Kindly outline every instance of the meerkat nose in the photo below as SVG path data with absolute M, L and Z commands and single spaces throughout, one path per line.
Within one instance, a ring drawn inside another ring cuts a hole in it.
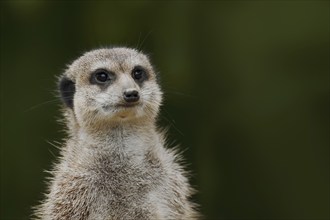
M 139 93 L 138 91 L 134 89 L 135 90 L 128 90 L 124 91 L 124 92 L 123 96 L 125 101 L 130 103 L 133 102 L 137 102 L 139 99 L 140 98 Z

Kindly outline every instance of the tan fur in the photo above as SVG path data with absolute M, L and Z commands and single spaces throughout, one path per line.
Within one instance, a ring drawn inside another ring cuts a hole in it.
M 193 191 L 188 182 L 187 175 L 179 161 L 179 155 L 173 150 L 165 148 L 165 141 L 163 133 L 158 131 L 155 124 L 156 119 L 162 100 L 162 93 L 152 66 L 145 55 L 133 49 L 123 48 L 93 50 L 85 54 L 70 65 L 64 75 L 75 83 L 75 89 L 73 109 L 65 106 L 64 113 L 68 128 L 68 138 L 61 151 L 61 156 L 52 173 L 53 177 L 50 182 L 48 191 L 45 199 L 35 212 L 36 217 L 42 219 L 173 219 L 195 219 L 199 216 L 195 210 L 195 204 L 189 201 Z M 89 80 L 92 72 L 99 68 L 106 69 L 115 73 L 117 77 L 112 84 L 105 89 L 91 84 Z M 125 108 L 116 107 L 122 100 L 122 94 L 125 89 L 137 89 L 141 96 L 139 105 L 135 107 Z M 149 77 L 142 85 L 138 85 L 131 76 L 131 72 L 135 65 L 143 66 L 147 71 Z

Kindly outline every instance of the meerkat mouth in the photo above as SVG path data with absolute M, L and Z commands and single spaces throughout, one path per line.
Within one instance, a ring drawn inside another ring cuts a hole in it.
M 114 107 L 125 108 L 130 108 L 135 107 L 140 105 L 140 103 L 122 103 L 118 104 Z
M 118 103 L 120 104 L 112 105 L 106 105 L 102 106 L 102 109 L 106 111 L 118 109 L 130 109 L 141 105 L 141 103 Z

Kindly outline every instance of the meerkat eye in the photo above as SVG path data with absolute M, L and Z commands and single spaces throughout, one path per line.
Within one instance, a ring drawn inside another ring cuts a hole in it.
M 134 79 L 139 82 L 141 82 L 147 79 L 147 74 L 145 70 L 141 66 L 137 66 L 133 69 L 132 74 L 133 79 Z
M 95 72 L 95 77 L 96 81 L 102 83 L 106 82 L 109 78 L 109 75 L 105 72 L 97 72 L 96 74 Z
M 113 79 L 114 78 L 114 74 L 109 72 L 108 71 L 103 69 L 98 69 L 100 70 L 96 70 L 92 75 L 91 79 L 91 83 L 96 84 L 104 84 Z

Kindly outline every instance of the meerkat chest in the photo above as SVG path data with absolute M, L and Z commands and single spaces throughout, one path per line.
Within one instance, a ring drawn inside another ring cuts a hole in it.
M 75 158 L 79 160 L 82 165 L 78 172 L 83 176 L 82 180 L 88 189 L 86 192 L 91 202 L 90 215 L 92 219 L 104 219 L 103 216 L 109 216 L 109 219 L 131 219 L 132 216 L 139 216 L 138 219 L 155 219 L 149 210 L 154 210 L 158 205 L 154 202 L 158 191 L 166 191 L 163 186 L 166 181 L 167 177 L 163 159 L 155 149 L 162 147 L 160 141 L 155 141 L 158 137 L 150 138 L 143 138 L 137 135 L 120 135 L 116 134 L 105 141 L 97 143 L 89 140 L 85 142 L 79 143 L 81 149 Z
M 164 177 L 164 171 L 161 166 L 160 161 L 155 159 L 151 159 L 147 152 L 145 155 L 132 155 L 118 154 L 104 155 L 98 159 L 91 171 L 91 177 L 92 181 L 91 185 L 93 197 L 95 198 L 94 206 L 91 211 L 91 216 L 96 219 L 99 217 L 96 215 L 107 216 L 111 219 L 121 218 L 122 219 L 128 218 L 131 216 L 139 216 L 139 218 L 151 218 L 152 216 L 150 206 L 154 206 L 150 198 L 150 195 L 154 194 L 154 190 L 159 188 Z
M 95 181 L 94 184 L 102 184 L 104 190 L 111 192 L 119 196 L 124 195 L 127 193 L 132 193 L 132 189 L 136 193 L 141 192 L 158 183 L 164 173 L 162 166 L 161 158 L 156 153 L 146 146 L 152 143 L 146 143 L 141 140 L 135 140 L 138 138 L 126 138 L 119 141 L 114 141 L 114 146 L 108 148 L 112 150 L 101 150 L 91 155 L 93 163 L 90 163 L 89 169 L 91 175 L 91 179 Z
M 152 185 L 157 184 L 162 177 L 163 171 L 159 163 L 154 163 L 147 159 L 146 155 L 135 155 L 131 156 L 125 155 L 119 155 L 105 155 L 100 158 L 91 168 L 91 174 L 95 184 L 102 184 L 105 191 L 114 192 L 114 196 L 123 196 L 127 193 L 132 193 L 133 190 L 136 193 L 142 192 Z

